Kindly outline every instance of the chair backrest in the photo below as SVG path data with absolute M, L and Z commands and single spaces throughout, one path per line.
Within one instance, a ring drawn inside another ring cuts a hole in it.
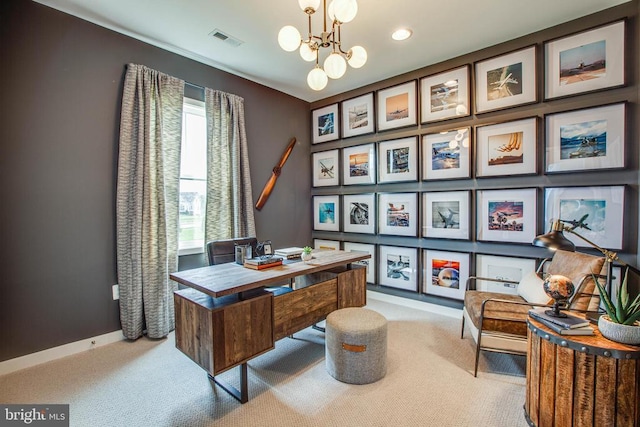
M 576 288 L 574 295 L 570 302 L 570 309 L 589 311 L 596 311 L 600 302 L 600 298 L 597 287 L 592 279 L 592 274 L 599 275 L 606 274 L 605 261 L 605 257 L 591 255 L 578 252 L 572 252 L 557 250 L 547 268 L 545 273 L 562 275 L 569 278 L 573 283 Z
M 241 245 L 251 245 L 253 254 L 255 253 L 257 242 L 257 237 L 246 237 L 240 238 L 213 241 L 206 243 L 209 265 L 226 263 L 235 261 L 235 248 L 236 244 Z

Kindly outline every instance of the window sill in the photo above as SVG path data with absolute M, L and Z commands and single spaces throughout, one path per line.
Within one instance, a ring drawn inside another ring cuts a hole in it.
M 198 246 L 199 247 L 195 247 L 179 249 L 178 254 L 178 256 L 184 256 L 189 255 L 202 254 L 204 253 L 204 249 L 202 247 Z

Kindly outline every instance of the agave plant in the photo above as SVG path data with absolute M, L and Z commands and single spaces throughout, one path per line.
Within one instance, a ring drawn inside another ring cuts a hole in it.
M 624 276 L 615 303 L 603 285 L 594 277 L 594 280 L 598 288 L 600 294 L 603 300 L 605 310 L 612 322 L 627 325 L 634 325 L 636 321 L 640 320 L 640 293 L 635 299 L 631 300 L 628 292 L 627 281 L 629 270 L 627 267 Z

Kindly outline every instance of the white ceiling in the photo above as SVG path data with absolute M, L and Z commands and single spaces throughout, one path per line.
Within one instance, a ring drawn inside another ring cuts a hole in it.
M 318 92 L 309 89 L 305 77 L 314 64 L 303 61 L 297 52 L 284 52 L 277 43 L 278 30 L 285 25 L 293 25 L 304 35 L 307 31 L 307 18 L 294 0 L 33 0 L 148 43 L 265 85 L 310 102 L 325 98 L 531 33 L 629 1 L 621 0 L 358 0 L 359 12 L 353 21 L 343 25 L 342 40 L 345 50 L 354 45 L 361 45 L 368 50 L 369 60 L 361 69 L 349 69 L 340 80 L 330 80 L 326 88 Z M 240 47 L 233 47 L 209 35 L 216 28 L 244 42 Z M 413 31 L 413 37 L 404 42 L 395 42 L 389 35 L 399 26 L 409 26 Z M 323 22 L 317 12 L 313 18 L 313 33 L 318 35 Z

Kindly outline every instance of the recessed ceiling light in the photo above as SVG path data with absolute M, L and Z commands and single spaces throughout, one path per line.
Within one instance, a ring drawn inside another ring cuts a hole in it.
M 395 40 L 400 41 L 408 39 L 412 34 L 412 30 L 411 30 L 407 28 L 400 28 L 392 33 L 392 38 Z

